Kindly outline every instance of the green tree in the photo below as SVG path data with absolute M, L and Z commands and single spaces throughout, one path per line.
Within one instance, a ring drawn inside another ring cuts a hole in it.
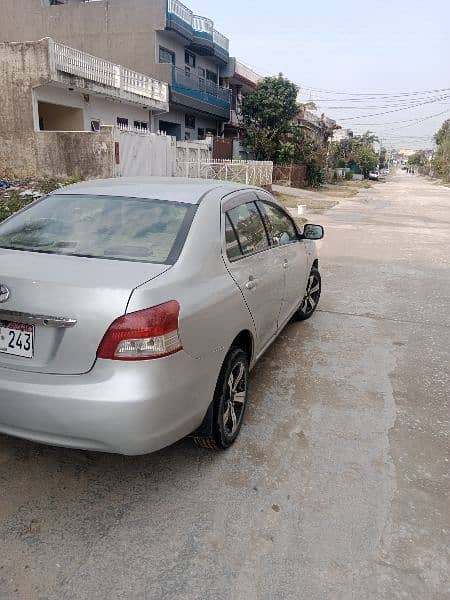
M 260 81 L 254 91 L 244 97 L 242 105 L 242 111 L 245 130 L 245 143 L 256 155 L 258 159 L 275 161 L 286 155 L 286 148 L 282 149 L 282 144 L 286 143 L 291 129 L 291 122 L 298 112 L 297 98 L 299 90 L 298 86 L 281 75 L 274 77 L 267 77 Z
M 435 141 L 438 146 L 442 145 L 446 140 L 450 138 L 450 119 L 447 119 L 443 124 L 438 131 L 434 136 Z
M 356 164 L 366 178 L 369 174 L 369 172 L 376 169 L 378 164 L 378 155 L 374 151 L 371 146 L 363 145 L 356 148 L 353 153 L 353 159 Z
M 450 181 L 450 118 L 443 123 L 443 124 L 434 137 L 437 147 L 435 154 L 432 161 L 432 168 L 435 175 L 442 178 L 446 182 Z

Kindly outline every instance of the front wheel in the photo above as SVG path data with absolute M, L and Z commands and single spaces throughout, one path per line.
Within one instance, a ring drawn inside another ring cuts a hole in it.
M 305 320 L 311 317 L 318 305 L 321 293 L 321 278 L 320 273 L 317 267 L 313 267 L 308 278 L 308 281 L 305 295 L 299 308 L 294 315 L 294 320 Z
M 194 442 L 201 447 L 218 450 L 230 447 L 236 439 L 242 425 L 248 394 L 249 363 L 247 354 L 239 348 L 232 348 L 225 359 L 216 387 L 213 403 L 213 428 L 212 435 L 208 437 L 194 437 Z

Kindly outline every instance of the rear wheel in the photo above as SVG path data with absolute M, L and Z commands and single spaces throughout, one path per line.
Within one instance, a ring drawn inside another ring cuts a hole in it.
M 294 320 L 305 320 L 311 317 L 318 305 L 321 293 L 321 278 L 320 273 L 317 267 L 313 267 L 310 272 L 305 295 L 299 308 L 294 315 Z
M 232 348 L 225 359 L 216 387 L 213 403 L 213 428 L 212 435 L 208 437 L 194 437 L 194 442 L 201 447 L 211 449 L 225 449 L 231 446 L 237 438 L 242 424 L 246 406 L 248 394 L 249 362 L 247 354 L 239 348 Z

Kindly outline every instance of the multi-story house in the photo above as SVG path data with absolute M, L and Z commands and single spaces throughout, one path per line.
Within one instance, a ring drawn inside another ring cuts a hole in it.
M 239 138 L 243 128 L 242 113 L 242 102 L 244 97 L 249 93 L 255 89 L 262 77 L 254 71 L 233 57 L 232 57 L 222 71 L 222 83 L 231 90 L 231 110 L 230 119 L 224 128 L 224 135 L 228 138 Z
M 154 131 L 163 131 L 180 139 L 202 140 L 208 135 L 221 135 L 223 126 L 230 118 L 230 90 L 220 85 L 223 69 L 229 61 L 229 40 L 215 28 L 213 21 L 207 17 L 196 15 L 178 0 L 16 0 L 2 5 L 2 26 L 0 30 L 0 41 L 35 41 L 46 37 L 149 76 L 170 85 L 169 113 L 160 114 L 157 110 L 149 110 L 149 127 Z M 119 124 L 126 125 L 127 117 L 123 116 Z
M 316 115 L 313 111 L 309 110 L 303 105 L 302 105 L 298 115 L 294 118 L 293 123 L 306 132 L 315 139 L 326 142 L 330 139 L 337 126 L 336 121 L 327 117 L 322 113 L 320 117 Z

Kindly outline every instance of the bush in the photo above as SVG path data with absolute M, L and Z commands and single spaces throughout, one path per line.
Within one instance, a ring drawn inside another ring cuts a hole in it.
M 312 187 L 320 187 L 324 182 L 324 174 L 323 170 L 320 166 L 313 164 L 308 164 L 306 170 L 306 177 L 308 185 Z
M 351 171 L 347 171 L 345 174 L 345 180 L 348 181 L 352 180 L 353 178 L 353 173 Z
M 35 199 L 31 196 L 21 196 L 14 190 L 11 194 L 10 198 L 4 200 L 0 202 L 0 222 L 4 220 L 30 203 Z

